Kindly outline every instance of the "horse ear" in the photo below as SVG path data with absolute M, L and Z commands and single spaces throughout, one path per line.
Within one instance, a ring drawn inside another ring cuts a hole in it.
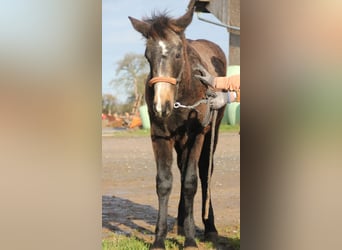
M 143 21 L 141 21 L 132 17 L 129 16 L 128 18 L 129 18 L 132 24 L 132 25 L 136 31 L 140 32 L 145 38 L 148 38 L 148 32 L 150 28 L 150 24 Z
M 195 8 L 195 2 L 198 0 L 191 0 L 189 4 L 188 5 L 188 9 L 186 13 L 182 16 L 174 21 L 173 23 L 178 27 L 180 32 L 183 32 L 186 28 L 191 22 L 193 17 L 193 15 Z

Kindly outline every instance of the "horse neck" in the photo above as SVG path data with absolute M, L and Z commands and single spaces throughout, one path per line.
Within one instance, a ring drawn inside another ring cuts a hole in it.
M 182 40 L 183 46 L 183 60 L 184 62 L 182 76 L 182 82 L 187 86 L 189 86 L 192 78 L 192 70 L 189 58 L 189 53 L 188 48 L 189 50 L 189 45 L 183 34 Z
M 183 86 L 186 86 L 186 89 L 191 89 L 193 85 L 198 86 L 199 80 L 195 80 L 193 77 L 194 71 L 193 72 L 193 67 L 197 64 L 203 64 L 201 57 L 198 53 L 192 46 L 191 44 L 192 40 L 188 40 L 184 38 L 183 41 L 184 54 L 183 58 L 184 62 L 182 77 L 182 80 Z M 199 86 L 203 86 L 205 85 L 199 84 Z

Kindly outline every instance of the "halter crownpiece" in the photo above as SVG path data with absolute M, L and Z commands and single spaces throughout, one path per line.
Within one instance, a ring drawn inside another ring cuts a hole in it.
M 153 78 L 149 80 L 148 84 L 150 85 L 148 86 L 153 86 L 155 83 L 160 82 L 166 82 L 171 84 L 176 85 L 177 81 L 177 79 L 172 77 L 153 77 Z

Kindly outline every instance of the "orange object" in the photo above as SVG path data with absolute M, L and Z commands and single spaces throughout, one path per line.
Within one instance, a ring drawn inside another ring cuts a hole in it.
M 156 83 L 159 82 L 165 82 L 175 85 L 177 83 L 177 79 L 176 78 L 168 77 L 155 77 L 149 80 L 149 85 L 152 86 Z
M 130 122 L 129 128 L 133 128 L 142 126 L 142 122 L 140 117 L 138 116 L 134 116 L 132 119 L 131 124 Z

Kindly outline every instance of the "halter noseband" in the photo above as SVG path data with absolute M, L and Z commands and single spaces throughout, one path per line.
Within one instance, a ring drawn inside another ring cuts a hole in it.
M 152 87 L 155 83 L 160 82 L 164 82 L 169 83 L 173 85 L 176 85 L 177 81 L 177 79 L 172 77 L 153 77 L 153 78 L 149 80 L 148 84 Z

